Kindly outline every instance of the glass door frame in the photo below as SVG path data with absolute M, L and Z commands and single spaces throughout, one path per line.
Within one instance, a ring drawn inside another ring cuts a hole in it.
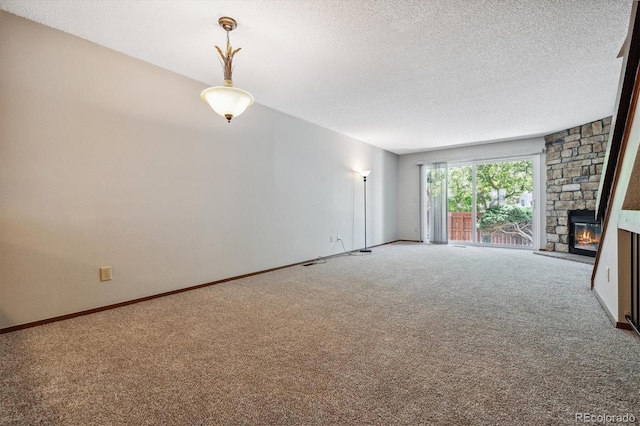
M 450 241 L 456 244 L 465 245 L 472 245 L 486 247 L 496 247 L 535 250 L 539 248 L 540 240 L 540 228 L 541 222 L 539 212 L 540 203 L 538 202 L 541 198 L 539 178 L 540 164 L 540 155 L 526 155 L 520 156 L 497 157 L 477 160 L 455 161 L 448 161 L 448 168 L 467 166 L 472 166 L 472 217 L 477 218 L 476 179 L 476 166 L 486 164 L 499 163 L 517 161 L 532 161 L 532 177 L 533 181 L 532 198 L 532 222 L 533 238 L 531 246 L 524 246 L 500 244 L 488 244 L 477 241 L 477 219 L 473 220 L 472 231 L 472 241 Z

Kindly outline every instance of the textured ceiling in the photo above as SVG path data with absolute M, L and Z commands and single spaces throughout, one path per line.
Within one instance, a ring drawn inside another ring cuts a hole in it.
M 616 57 L 625 39 L 632 0 L 246 0 L 224 1 L 80 1 L 0 0 L 0 8 L 212 85 L 221 85 L 222 72 L 213 46 L 225 44 L 225 32 L 216 24 L 220 15 L 236 18 L 239 28 L 231 33 L 231 45 L 243 48 L 235 59 L 234 84 L 253 94 L 257 102 L 399 154 L 443 147 L 546 134 L 612 115 L 622 60 Z

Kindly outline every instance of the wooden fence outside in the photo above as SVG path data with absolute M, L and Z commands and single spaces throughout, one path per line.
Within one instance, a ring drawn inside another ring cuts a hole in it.
M 448 212 L 448 237 L 449 241 L 458 241 L 471 242 L 473 230 L 473 212 Z M 485 234 L 478 230 L 476 237 L 477 242 L 505 245 L 520 245 L 527 246 L 531 245 L 531 241 L 516 235 L 508 235 L 499 233 Z M 477 218 L 481 217 L 482 213 L 478 212 Z

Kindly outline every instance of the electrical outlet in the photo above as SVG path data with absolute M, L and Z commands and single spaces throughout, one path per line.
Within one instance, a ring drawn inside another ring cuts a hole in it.
M 100 267 L 100 281 L 107 281 L 112 280 L 112 269 L 111 265 L 106 267 Z
M 329 237 L 329 241 L 332 242 L 333 242 L 333 237 L 331 234 Z
M 337 237 L 337 241 L 339 242 L 343 240 L 342 239 L 340 235 L 338 233 Z

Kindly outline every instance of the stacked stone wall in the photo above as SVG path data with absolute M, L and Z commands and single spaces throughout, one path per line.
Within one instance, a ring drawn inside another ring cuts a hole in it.
M 568 214 L 569 210 L 595 210 L 598 188 L 611 125 L 611 116 L 597 121 L 545 136 L 547 185 L 546 194 L 547 199 L 546 212 L 546 232 L 547 238 L 546 251 L 568 252 L 568 237 L 569 233 Z

